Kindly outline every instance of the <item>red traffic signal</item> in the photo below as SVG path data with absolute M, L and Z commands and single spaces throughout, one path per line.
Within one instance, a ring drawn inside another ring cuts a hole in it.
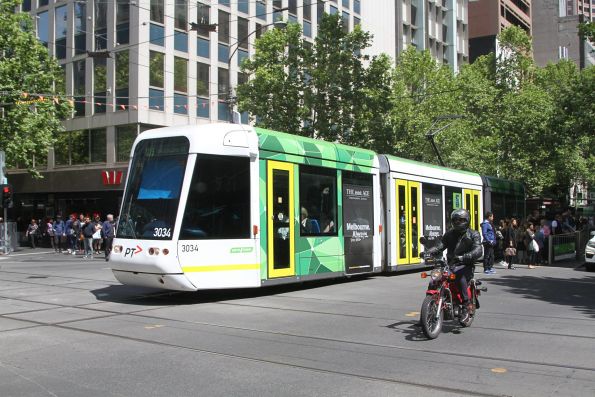
M 2 206 L 5 208 L 11 207 L 12 201 L 13 190 L 12 185 L 8 184 L 2 184 L 0 187 L 2 194 Z

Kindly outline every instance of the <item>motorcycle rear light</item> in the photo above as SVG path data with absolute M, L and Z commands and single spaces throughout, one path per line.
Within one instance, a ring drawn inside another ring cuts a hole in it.
M 428 277 L 428 274 L 426 272 L 422 272 L 420 275 L 422 279 L 424 279 Z
M 450 274 L 449 279 L 451 280 L 455 280 L 456 276 L 455 274 Z
M 122 252 L 122 246 L 118 245 L 115 245 L 112 250 L 114 253 L 118 254 Z

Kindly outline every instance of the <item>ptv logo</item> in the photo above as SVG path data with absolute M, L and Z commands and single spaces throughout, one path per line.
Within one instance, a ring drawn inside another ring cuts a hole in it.
M 137 254 L 143 251 L 141 247 L 137 245 L 136 248 L 126 248 L 124 252 L 124 257 L 133 257 L 133 255 Z

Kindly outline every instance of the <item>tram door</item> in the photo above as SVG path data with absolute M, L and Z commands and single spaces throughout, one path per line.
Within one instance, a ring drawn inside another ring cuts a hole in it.
M 268 222 L 267 226 L 268 234 L 268 251 L 267 255 L 268 261 L 268 278 L 293 276 L 295 272 L 294 257 L 294 193 L 294 173 L 293 164 L 273 161 L 268 161 L 267 178 L 267 208 Z
M 477 190 L 463 189 L 464 197 L 464 208 L 468 210 L 471 216 L 471 222 L 470 227 L 475 230 L 479 230 L 480 222 L 480 205 L 479 201 L 480 191 Z
M 420 245 L 419 241 L 421 224 L 420 218 L 421 191 L 419 182 L 415 182 L 397 179 L 396 184 L 396 190 L 397 226 L 396 230 L 397 244 L 397 264 L 411 264 L 420 263 Z

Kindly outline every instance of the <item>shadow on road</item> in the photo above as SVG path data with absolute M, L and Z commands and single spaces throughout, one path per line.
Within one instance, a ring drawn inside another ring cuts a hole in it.
M 590 275 L 579 278 L 563 278 L 542 276 L 512 275 L 507 275 L 502 277 L 489 280 L 489 284 L 505 287 L 507 292 L 517 294 L 526 299 L 534 299 L 559 305 L 563 305 L 572 307 L 582 312 L 588 316 L 595 318 L 595 275 Z
M 273 286 L 267 286 L 259 288 L 204 290 L 193 292 L 186 292 L 162 290 L 157 289 L 122 285 L 114 285 L 89 291 L 100 301 L 131 304 L 142 306 L 151 306 L 160 305 L 164 306 L 177 305 L 186 305 L 243 299 L 274 295 L 325 287 L 331 285 L 337 285 L 359 281 L 370 277 L 370 275 L 359 275 L 344 279 L 330 279 L 309 281 L 304 283 L 288 284 Z

